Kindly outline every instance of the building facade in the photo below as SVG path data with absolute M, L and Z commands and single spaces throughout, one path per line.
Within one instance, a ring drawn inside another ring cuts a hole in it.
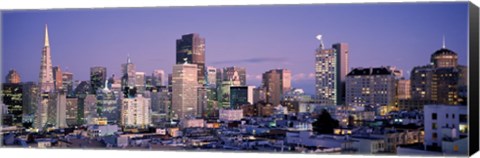
M 343 105 L 345 98 L 345 79 L 348 72 L 348 57 L 349 49 L 347 43 L 339 43 L 332 45 L 332 49 L 325 49 L 323 43 L 320 37 L 321 43 L 315 54 L 315 68 L 316 90 L 316 101 L 324 105 Z
M 121 119 L 121 125 L 128 127 L 139 127 L 143 128 L 147 127 L 150 123 L 151 119 L 150 118 L 151 105 L 150 100 L 149 98 L 145 98 L 140 94 L 139 94 L 134 98 L 125 98 L 122 100 Z
M 355 106 L 363 106 L 361 107 L 370 106 L 378 107 L 381 106 L 394 105 L 396 96 L 396 78 L 398 77 L 394 72 L 393 68 L 389 67 L 376 67 L 374 68 L 356 68 L 351 71 L 347 76 L 346 81 L 346 105 Z
M 186 64 L 178 64 L 173 66 L 172 85 L 172 110 L 174 118 L 182 119 L 188 117 L 196 117 L 198 114 L 197 100 L 198 102 L 197 95 L 197 89 L 199 86 L 197 78 L 198 71 L 196 70 L 198 69 L 196 64 L 190 64 L 184 63 Z
M 176 64 L 182 64 L 186 62 L 197 65 L 197 80 L 200 85 L 204 85 L 205 83 L 205 39 L 201 37 L 200 36 L 200 35 L 196 33 L 192 33 L 192 34 L 183 35 L 181 39 L 177 39 L 176 42 Z
M 92 90 L 91 94 L 92 93 L 93 94 L 97 92 L 97 90 L 105 88 L 104 87 L 105 83 L 107 79 L 107 68 L 105 67 L 98 66 L 94 67 L 91 67 L 90 70 L 90 82 Z
M 280 104 L 283 95 L 291 89 L 291 74 L 290 70 L 284 69 L 273 69 L 275 70 L 271 70 L 264 73 L 263 76 L 262 84 L 265 89 L 266 95 L 266 102 L 271 103 L 276 106 L 276 105 Z

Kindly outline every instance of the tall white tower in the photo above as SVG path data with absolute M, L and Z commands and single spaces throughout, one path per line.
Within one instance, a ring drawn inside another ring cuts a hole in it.
M 51 55 L 50 50 L 48 32 L 48 28 L 46 24 L 45 26 L 45 43 L 42 52 L 41 62 L 39 78 L 41 80 L 39 81 L 41 92 L 43 93 L 47 92 L 45 93 L 53 92 L 54 90 L 54 83 L 52 67 Z

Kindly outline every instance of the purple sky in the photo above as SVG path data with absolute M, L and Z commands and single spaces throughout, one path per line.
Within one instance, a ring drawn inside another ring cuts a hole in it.
M 333 43 L 346 42 L 350 45 L 349 67 L 363 67 L 389 65 L 403 69 L 405 77 L 414 66 L 427 64 L 432 53 L 441 47 L 443 34 L 446 38 L 446 46 L 459 54 L 459 64 L 467 65 L 467 2 L 450 3 L 361 4 L 276 6 L 175 7 L 116 9 L 41 10 L 19 11 L 6 11 L 2 13 L 2 56 L 2 81 L 10 69 L 16 69 L 20 74 L 23 81 L 38 81 L 41 53 L 44 40 L 44 25 L 48 24 L 53 65 L 59 65 L 63 71 L 74 72 L 74 80 L 88 80 L 90 67 L 97 66 L 106 66 L 109 77 L 112 73 L 120 74 L 120 64 L 125 63 L 129 53 L 138 70 L 151 74 L 154 69 L 163 69 L 169 74 L 175 61 L 175 41 L 184 34 L 196 32 L 206 39 L 206 66 L 222 67 L 235 65 L 247 68 L 247 84 L 259 86 L 261 73 L 273 68 L 286 68 L 292 70 L 293 86 L 305 89 L 310 94 L 314 94 L 314 51 L 320 43 L 314 38 L 318 33 L 323 35 L 325 45 L 329 48 Z

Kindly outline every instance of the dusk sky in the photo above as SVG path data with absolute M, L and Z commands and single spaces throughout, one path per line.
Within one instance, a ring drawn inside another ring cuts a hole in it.
M 415 66 L 428 64 L 431 54 L 442 47 L 442 35 L 446 36 L 446 47 L 458 53 L 460 65 L 467 65 L 467 37 L 468 2 L 457 2 L 453 3 L 412 3 L 390 4 L 339 4 L 264 6 L 161 7 L 155 8 L 50 10 L 23 10 L 2 12 L 2 81 L 10 69 L 17 69 L 23 82 L 32 81 L 38 82 L 42 49 L 44 42 L 44 26 L 48 24 L 53 66 L 60 66 L 62 70 L 74 73 L 74 80 L 89 80 L 90 66 L 105 66 L 109 77 L 113 73 L 120 77 L 121 64 L 125 63 L 129 53 L 137 70 L 151 74 L 154 69 L 162 69 L 170 74 L 175 61 L 175 41 L 184 34 L 197 33 L 206 39 L 206 65 L 218 68 L 229 66 L 245 67 L 247 71 L 247 84 L 260 86 L 262 73 L 271 69 L 284 68 L 291 70 L 293 87 L 303 88 L 308 94 L 314 94 L 314 53 L 319 44 L 315 36 L 322 33 L 327 48 L 338 42 L 345 42 L 349 44 L 349 67 L 394 66 L 403 70 L 405 77 L 409 77 L 409 71 Z

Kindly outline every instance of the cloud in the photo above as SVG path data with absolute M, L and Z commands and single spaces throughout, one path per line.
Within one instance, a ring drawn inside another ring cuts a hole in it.
M 306 74 L 304 73 L 300 73 L 298 74 L 294 74 L 292 77 L 292 81 L 299 81 L 306 80 L 310 80 L 315 78 L 315 74 L 313 73 Z
M 276 58 L 260 57 L 261 58 L 256 58 L 242 59 L 234 60 L 216 61 L 215 61 L 211 63 L 215 65 L 220 64 L 229 64 L 236 63 L 234 64 L 245 63 L 254 64 L 258 63 L 273 62 L 280 62 L 284 63 L 288 61 L 287 60 L 286 58 Z

